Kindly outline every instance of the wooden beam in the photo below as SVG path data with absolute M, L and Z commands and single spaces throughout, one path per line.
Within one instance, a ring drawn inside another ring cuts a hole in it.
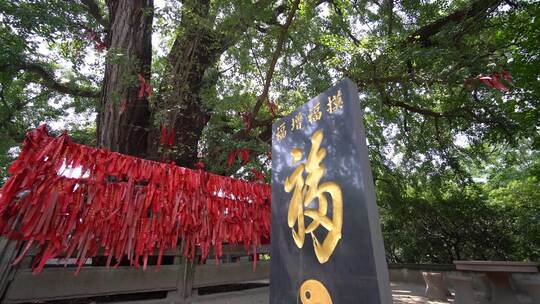
M 267 279 L 269 278 L 269 271 L 270 261 L 258 261 L 255 270 L 253 270 L 253 262 L 243 262 L 226 264 L 222 264 L 216 267 L 215 265 L 198 265 L 195 269 L 195 275 L 193 285 L 194 288 L 230 284 Z
M 30 269 L 17 271 L 2 303 L 14 303 L 40 301 L 49 301 L 58 299 L 79 298 L 106 295 L 171 290 L 176 290 L 179 267 L 183 265 L 163 265 L 158 272 L 155 266 L 149 266 L 146 271 L 129 266 L 112 269 L 104 267 L 85 267 L 78 275 L 74 275 L 75 268 L 46 268 L 38 275 L 33 275 Z M 180 271 L 184 270 L 180 267 Z

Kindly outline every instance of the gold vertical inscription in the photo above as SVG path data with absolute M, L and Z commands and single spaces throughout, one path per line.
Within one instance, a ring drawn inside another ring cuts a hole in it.
M 343 209 L 342 192 L 340 186 L 336 183 L 332 181 L 326 182 L 319 184 L 325 172 L 325 166 L 321 164 L 326 155 L 326 148 L 320 148 L 324 135 L 322 130 L 318 130 L 311 137 L 311 149 L 308 155 L 306 163 L 301 163 L 295 168 L 293 172 L 285 181 L 285 192 L 293 192 L 289 205 L 287 222 L 292 231 L 292 235 L 295 243 L 298 248 L 302 248 L 305 240 L 305 234 L 311 234 L 315 253 L 320 264 L 327 262 L 333 253 L 341 237 L 343 214 Z M 313 232 L 321 225 L 328 233 L 321 244 Z M 303 156 L 303 151 L 298 148 L 292 148 L 291 153 L 294 164 L 301 160 Z M 331 199 L 332 207 L 332 218 L 327 217 L 329 198 Z M 316 209 L 307 207 L 316 199 L 318 200 L 318 208 Z M 304 216 L 313 219 L 307 228 L 305 223 Z M 307 171 L 307 176 L 304 180 L 303 171 Z M 293 229 L 296 223 L 297 230 Z
M 327 107 L 329 113 L 333 113 L 342 108 L 343 107 L 343 103 L 341 90 L 338 90 L 337 94 L 333 96 L 329 96 L 328 98 L 328 102 Z

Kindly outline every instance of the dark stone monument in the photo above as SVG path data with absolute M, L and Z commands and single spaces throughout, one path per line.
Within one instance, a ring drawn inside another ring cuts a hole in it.
M 308 304 L 391 303 L 388 273 L 375 196 L 357 87 L 347 78 L 305 104 L 273 125 L 273 138 L 272 161 L 273 165 L 272 188 L 272 212 L 270 304 L 290 304 L 297 303 Z

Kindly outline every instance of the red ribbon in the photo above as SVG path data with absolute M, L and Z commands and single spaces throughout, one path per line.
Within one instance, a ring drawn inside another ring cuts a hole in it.
M 240 155 L 242 162 L 242 164 L 246 164 L 249 162 L 249 158 L 250 150 L 246 148 L 240 148 L 242 149 L 237 149 L 232 151 L 228 156 L 227 163 L 227 168 L 230 168 L 233 164 L 237 158 L 238 155 Z
M 140 83 L 140 87 L 138 96 L 139 98 L 143 98 L 145 96 L 145 92 L 149 98 L 150 96 L 151 98 L 153 90 L 151 86 L 146 80 L 142 74 L 138 74 L 138 79 Z
M 499 73 L 496 72 L 489 75 L 479 76 L 473 79 L 468 79 L 463 83 L 467 86 L 470 86 L 473 82 L 474 79 L 478 79 L 485 85 L 491 88 L 497 89 L 502 92 L 507 92 L 509 91 L 508 87 L 504 85 L 501 81 L 502 80 L 506 81 L 509 84 L 513 84 L 513 79 L 508 71 L 503 71 Z
M 223 243 L 243 244 L 247 251 L 269 240 L 270 222 L 270 188 L 268 184 L 251 183 L 205 172 L 200 168 L 196 170 L 141 159 L 73 143 L 67 134 L 50 138 L 45 127 L 41 126 L 37 129 L 27 133 L 20 155 L 8 170 L 12 175 L 0 190 L 0 232 L 8 238 L 19 241 L 23 249 L 13 263 L 18 263 L 33 244 L 39 244 L 39 253 L 33 266 L 34 272 L 40 272 L 48 259 L 63 256 L 76 257 L 80 269 L 88 258 L 94 257 L 103 249 L 109 266 L 113 257 L 118 261 L 125 255 L 137 267 L 141 257 L 144 270 L 149 255 L 158 255 L 158 267 L 164 250 L 177 248 L 179 238 L 184 244 L 184 255 L 193 260 L 197 247 L 204 262 L 213 246 L 216 258 L 221 256 Z
M 107 44 L 101 40 L 100 36 L 97 33 L 90 29 L 87 29 L 87 31 L 86 36 L 87 36 L 89 40 L 93 41 L 95 45 L 95 49 L 99 52 L 101 52 L 107 49 Z
M 253 169 L 251 170 L 254 175 L 256 181 L 263 182 L 265 178 L 265 176 L 262 172 L 255 168 L 251 168 Z
M 164 125 L 161 125 L 161 129 L 160 142 L 161 144 L 169 147 L 173 147 L 176 143 L 176 139 L 175 135 L 174 128 L 170 128 L 170 129 L 168 132 L 167 129 Z

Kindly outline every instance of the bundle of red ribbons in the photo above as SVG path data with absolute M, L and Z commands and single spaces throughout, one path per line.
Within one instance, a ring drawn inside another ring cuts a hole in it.
M 110 266 L 113 256 L 117 262 L 123 257 L 129 258 L 132 264 L 138 266 L 140 259 L 145 269 L 149 255 L 158 255 L 158 267 L 165 249 L 174 249 L 182 243 L 182 254 L 193 260 L 198 248 L 202 260 L 206 259 L 212 246 L 217 259 L 222 255 L 222 243 L 243 244 L 248 251 L 255 250 L 257 245 L 269 241 L 271 188 L 267 184 L 246 182 L 205 172 L 141 159 L 74 143 L 66 133 L 58 137 L 50 137 L 44 125 L 27 134 L 19 157 L 10 167 L 11 176 L 0 191 L 0 232 L 7 237 L 21 242 L 22 250 L 15 263 L 19 262 L 31 246 L 39 247 L 39 255 L 34 259 L 33 272 L 40 272 L 48 259 L 58 257 L 76 257 L 79 268 L 90 258 L 99 255 L 106 255 Z

